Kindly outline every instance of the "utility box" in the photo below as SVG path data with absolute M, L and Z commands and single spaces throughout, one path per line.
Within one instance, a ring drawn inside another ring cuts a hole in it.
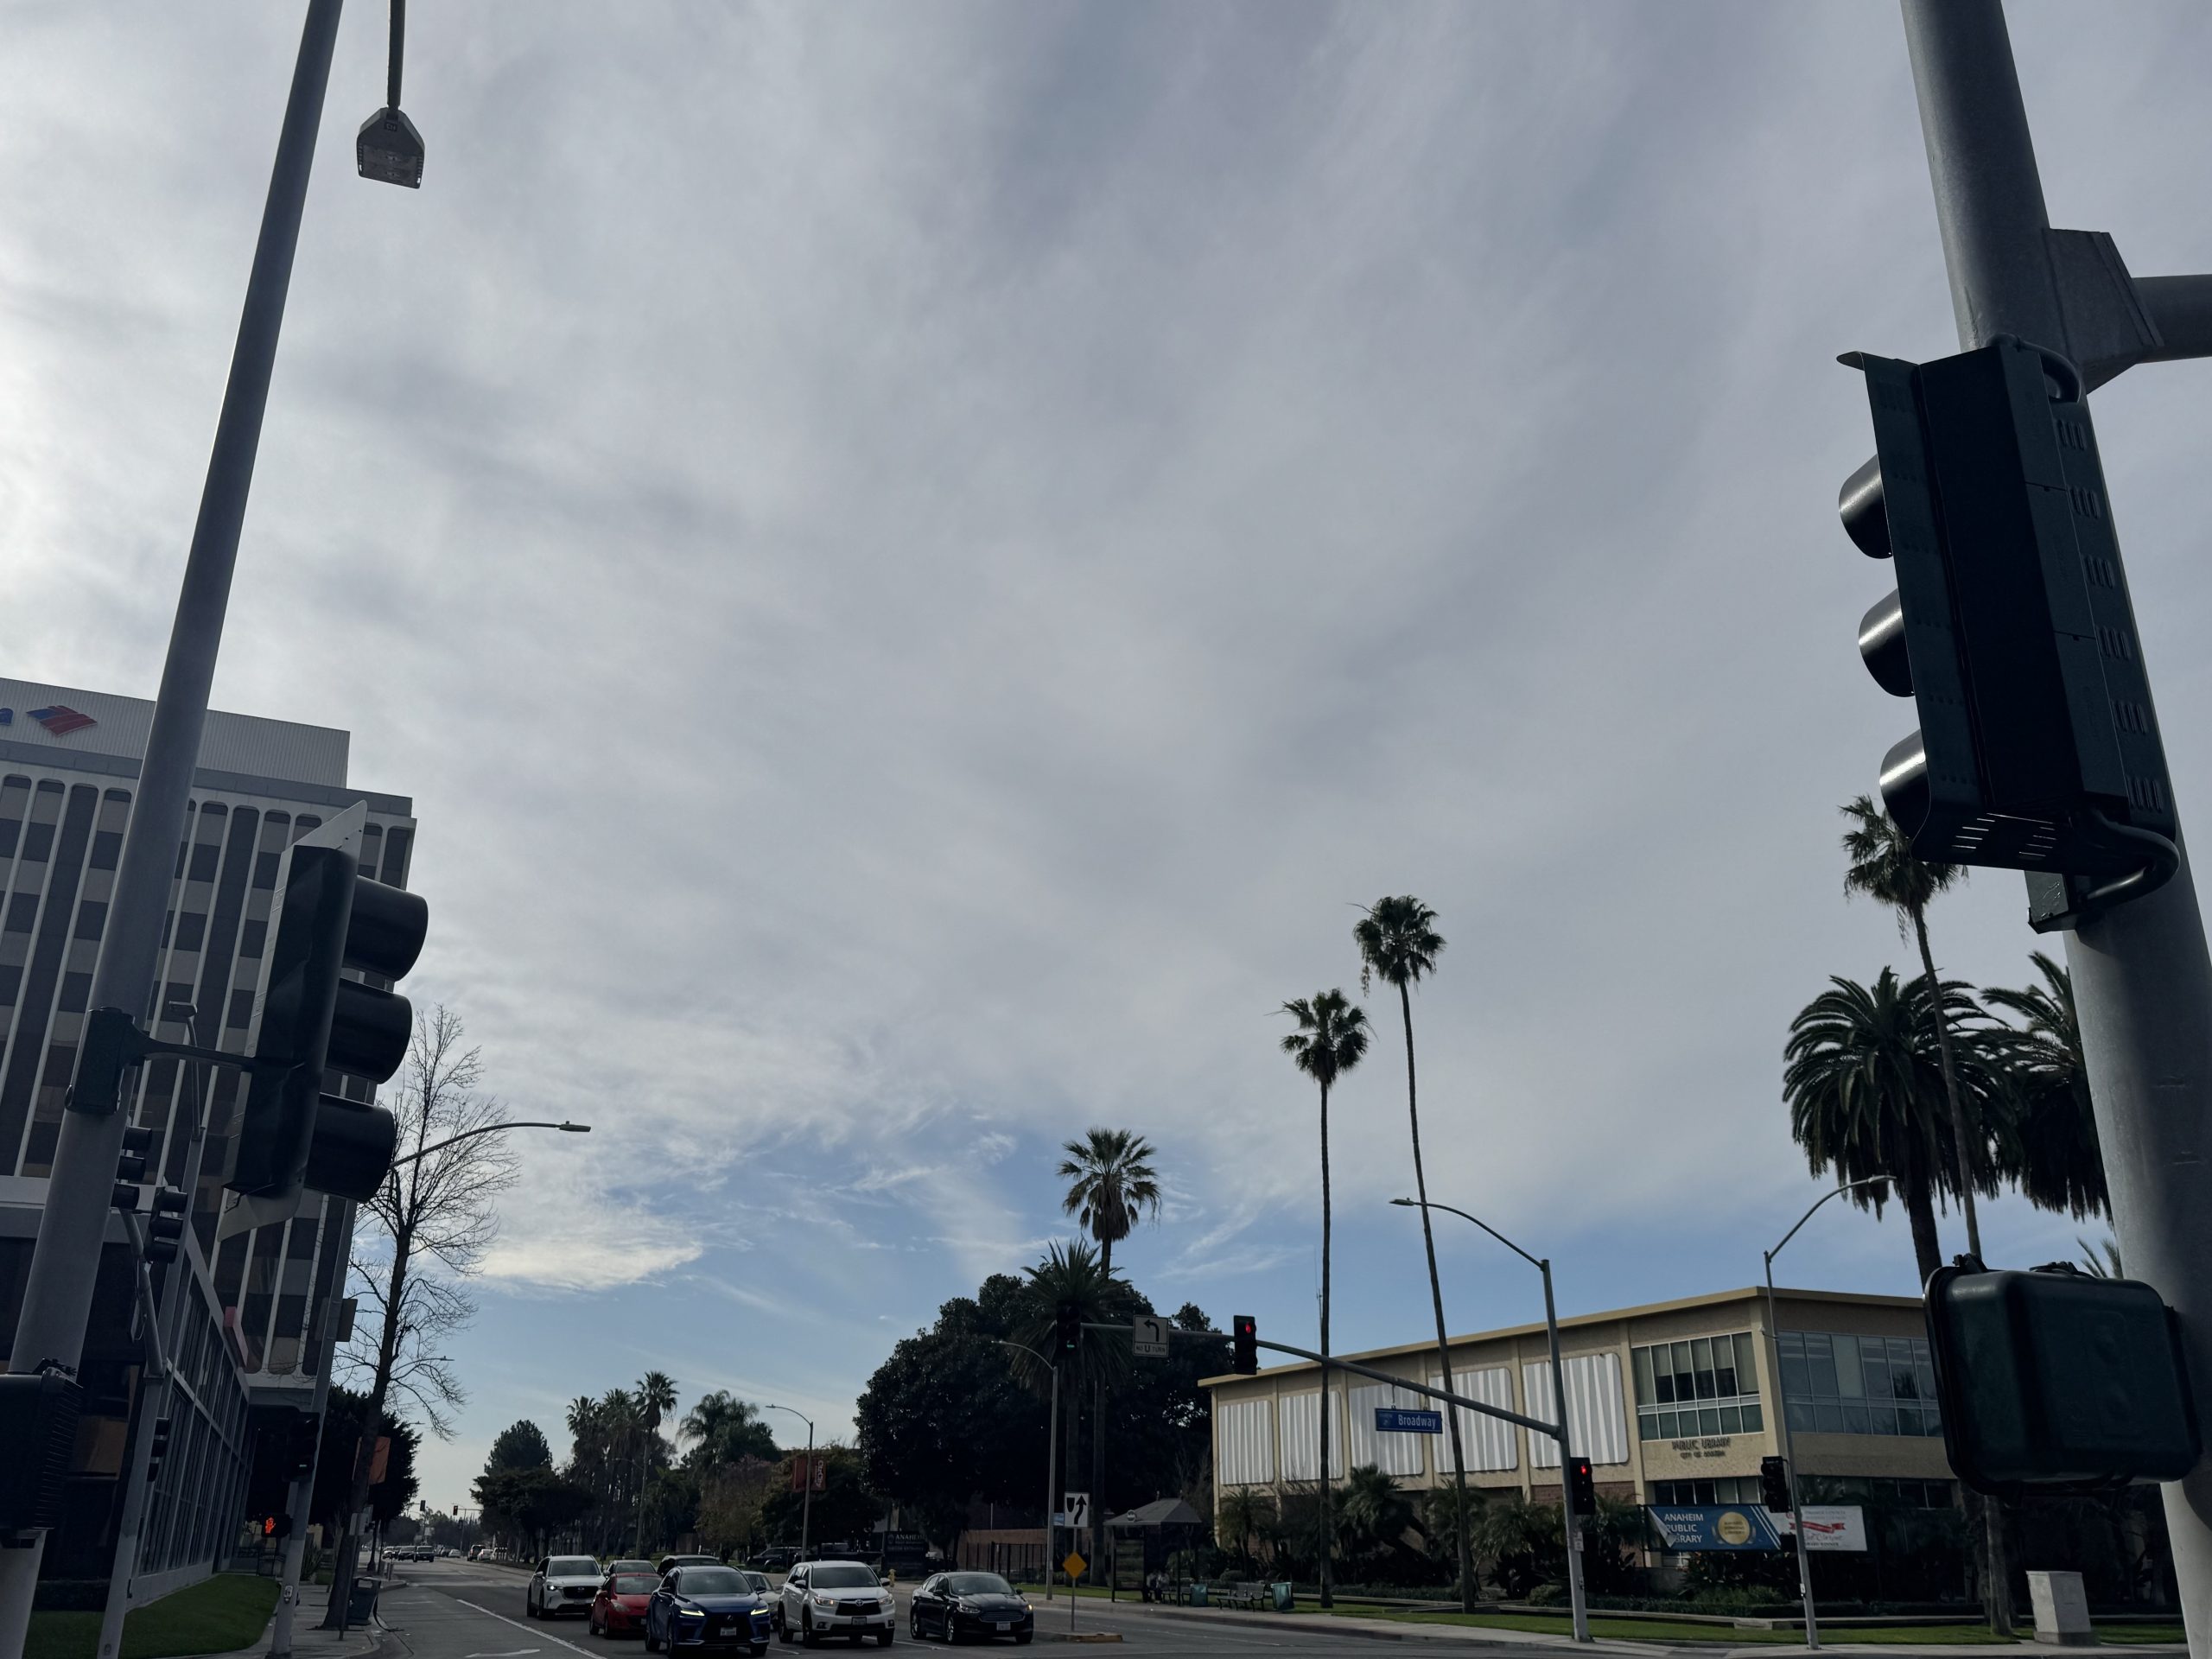
M 1969 1271 L 1952 1266 L 1931 1275 L 1924 1299 L 1948 1455 L 1955 1471 L 1968 1485 L 1987 1495 L 2098 1491 L 2140 1480 L 2177 1481 L 2196 1466 L 2202 1448 L 2174 1319 L 2154 1288 L 2139 1281 L 2094 1278 L 2071 1270 Z
M 2097 1645 L 2097 1640 L 2088 1613 L 2082 1574 L 2068 1571 L 2030 1571 L 2027 1575 L 2030 1590 L 2035 1639 L 2038 1643 L 2067 1646 Z

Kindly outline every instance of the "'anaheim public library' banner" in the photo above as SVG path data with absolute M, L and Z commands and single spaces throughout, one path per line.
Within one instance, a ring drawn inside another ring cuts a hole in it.
M 1653 1505 L 1647 1510 L 1667 1549 L 1677 1553 L 1744 1550 L 1778 1550 L 1792 1531 L 1791 1518 L 1786 1512 L 1773 1512 L 1757 1505 Z M 1817 1552 L 1863 1552 L 1867 1548 L 1862 1509 L 1859 1506 L 1808 1506 L 1802 1510 L 1808 1549 Z

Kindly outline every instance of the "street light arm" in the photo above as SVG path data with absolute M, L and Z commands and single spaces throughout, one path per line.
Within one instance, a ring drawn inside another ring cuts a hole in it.
M 1445 1211 L 1468 1221 L 1529 1262 L 1541 1269 L 1548 1264 L 1533 1255 L 1475 1216 L 1454 1206 L 1434 1201 L 1425 1202 L 1409 1198 L 1399 1198 L 1389 1201 L 1395 1205 Z
M 525 1121 L 522 1122 L 505 1122 L 478 1127 L 393 1160 L 391 1168 L 396 1169 L 473 1136 L 519 1128 L 550 1128 L 571 1133 L 590 1133 L 591 1126 L 571 1122 Z
M 1892 1178 L 1885 1173 L 1841 1185 L 1823 1195 L 1809 1207 L 1777 1244 L 1764 1254 L 1770 1263 L 1821 1207 L 1833 1199 L 1860 1188 L 1892 1183 Z

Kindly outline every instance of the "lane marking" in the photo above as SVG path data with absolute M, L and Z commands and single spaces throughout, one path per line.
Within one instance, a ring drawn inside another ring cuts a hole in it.
M 575 1653 L 587 1656 L 587 1659 L 592 1659 L 590 1650 L 567 1642 L 560 1637 L 532 1630 L 527 1625 L 499 1614 L 459 1596 L 452 1598 L 459 1605 L 499 1620 L 534 1637 L 538 1637 Z
M 533 1648 L 495 1652 L 480 1652 L 467 1656 L 465 1659 L 524 1659 L 524 1656 L 538 1653 L 540 1649 Z

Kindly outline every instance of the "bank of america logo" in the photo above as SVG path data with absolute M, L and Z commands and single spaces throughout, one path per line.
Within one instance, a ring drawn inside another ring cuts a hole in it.
M 42 709 L 29 711 L 31 718 L 39 721 L 50 734 L 58 737 L 94 727 L 98 723 L 92 717 L 61 705 L 55 705 Z

